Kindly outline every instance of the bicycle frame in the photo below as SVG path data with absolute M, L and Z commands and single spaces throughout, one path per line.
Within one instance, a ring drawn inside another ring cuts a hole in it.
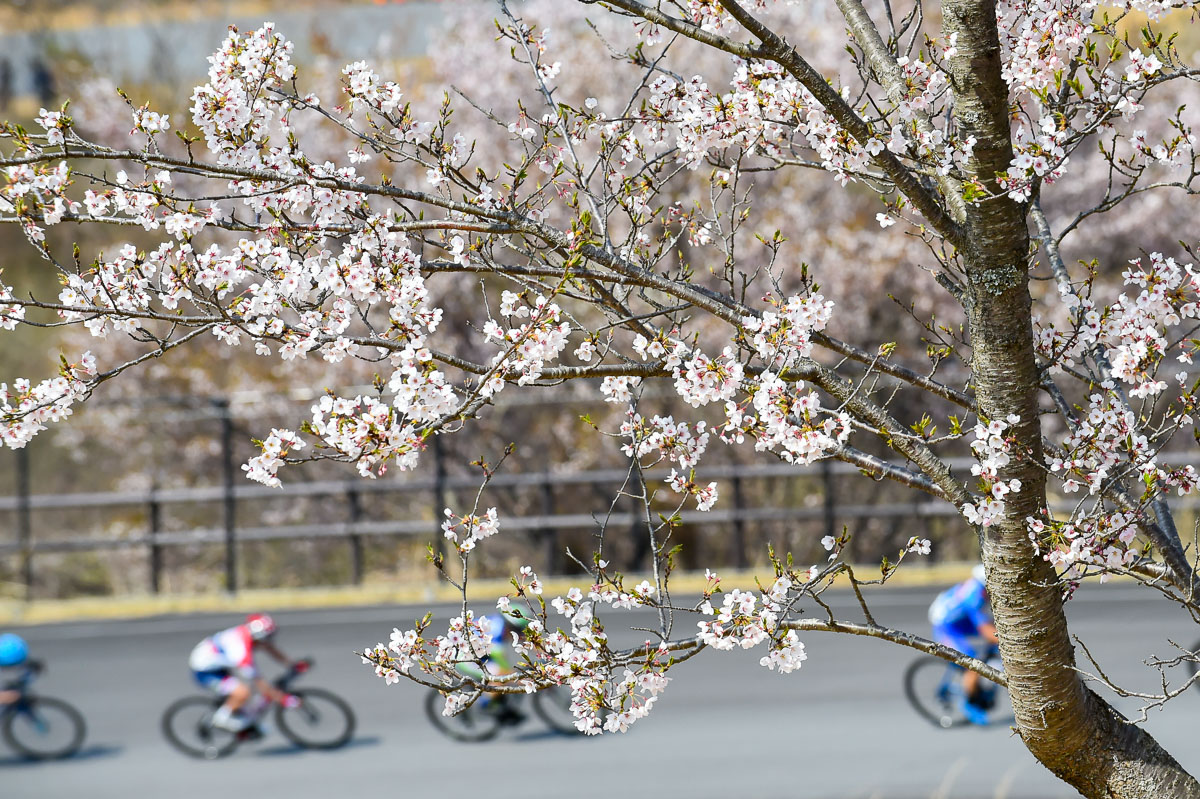
M 22 667 L 19 676 L 3 686 L 3 690 L 17 691 L 19 695 L 15 701 L 0 706 L 0 718 L 12 713 L 29 712 L 30 685 L 44 668 L 43 663 L 36 661 L 29 661 Z

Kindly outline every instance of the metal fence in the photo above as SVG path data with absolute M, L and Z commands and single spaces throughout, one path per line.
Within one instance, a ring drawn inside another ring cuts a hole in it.
M 16 541 L 0 542 L 0 556 L 17 557 L 27 598 L 33 589 L 35 557 L 43 554 L 141 549 L 148 555 L 147 585 L 152 593 L 160 592 L 163 554 L 167 548 L 201 544 L 224 546 L 224 588 L 232 593 L 238 589 L 239 543 L 285 540 L 344 540 L 349 549 L 352 582 L 361 583 L 364 574 L 363 541 L 373 537 L 406 537 L 441 542 L 440 520 L 365 518 L 362 501 L 365 495 L 425 495 L 432 508 L 444 507 L 448 493 L 478 489 L 478 477 L 448 475 L 439 448 L 433 447 L 434 462 L 431 476 L 400 480 L 334 480 L 288 483 L 279 488 L 235 482 L 232 461 L 224 470 L 222 484 L 203 487 L 106 492 L 40 494 L 29 491 L 28 450 L 18 451 L 18 494 L 0 497 L 0 511 L 16 514 Z M 723 481 L 728 497 L 711 511 L 682 510 L 678 519 L 684 524 L 729 525 L 733 534 L 732 553 L 744 552 L 747 526 L 767 522 L 805 521 L 819 523 L 826 534 L 835 534 L 841 524 L 865 518 L 954 516 L 954 508 L 914 493 L 914 502 L 899 504 L 860 504 L 839 502 L 834 492 L 834 476 L 855 474 L 855 467 L 827 460 L 811 468 L 781 464 L 716 466 L 697 470 L 696 479 Z M 596 513 L 557 511 L 557 490 L 582 486 L 611 485 L 615 491 L 629 476 L 625 469 L 603 469 L 565 473 L 551 472 L 496 474 L 488 488 L 533 492 L 541 499 L 539 514 L 504 518 L 503 530 L 536 533 L 544 545 L 548 568 L 552 573 L 562 566 L 556 539 L 560 531 L 597 528 L 600 522 Z M 148 522 L 142 532 L 123 536 L 69 535 L 48 539 L 35 534 L 35 516 L 40 512 L 141 507 Z M 344 520 L 329 523 L 255 526 L 239 524 L 238 506 L 257 499 L 339 498 L 346 510 Z M 822 489 L 819 505 L 802 507 L 760 507 L 746 501 L 747 485 L 755 481 L 819 477 Z M 179 531 L 162 530 L 163 510 L 182 504 L 219 505 L 220 525 Z M 638 528 L 644 523 L 639 509 L 631 506 L 607 517 L 607 524 Z M 643 475 L 648 482 L 665 480 L 667 471 L 652 470 Z
M 399 538 L 443 542 L 438 518 L 404 519 L 367 518 L 362 506 L 366 495 L 427 496 L 429 508 L 441 509 L 452 491 L 478 489 L 478 477 L 448 475 L 440 446 L 432 445 L 433 462 L 432 476 L 373 480 L 356 479 L 286 483 L 279 489 L 235 481 L 237 469 L 232 450 L 232 427 L 228 413 L 222 413 L 222 483 L 204 487 L 80 493 L 32 493 L 28 450 L 17 451 L 17 494 L 0 497 L 0 511 L 15 514 L 16 541 L 0 542 L 0 557 L 17 557 L 26 599 L 32 597 L 35 559 L 42 554 L 142 549 L 148 560 L 147 588 L 154 594 L 162 589 L 163 554 L 168 548 L 195 545 L 223 545 L 224 589 L 237 592 L 240 543 L 291 540 L 341 540 L 348 546 L 352 583 L 360 583 L 364 576 L 364 541 L 374 538 Z M 857 474 L 856 466 L 827 460 L 811 466 L 779 464 L 713 466 L 696 470 L 696 480 L 720 480 L 728 492 L 717 508 L 707 512 L 684 510 L 678 515 L 681 524 L 726 525 L 731 531 L 732 566 L 744 567 L 748 526 L 770 522 L 803 522 L 820 527 L 824 535 L 836 535 L 843 525 L 866 519 L 931 519 L 957 516 L 955 507 L 913 491 L 909 502 L 854 502 L 856 496 L 838 496 L 835 478 Z M 539 513 L 504 517 L 503 530 L 530 532 L 543 544 L 548 573 L 560 573 L 562 562 L 559 532 L 594 529 L 602 522 L 596 513 L 557 511 L 557 490 L 585 486 L 612 486 L 614 491 L 629 477 L 625 468 L 566 472 L 501 473 L 493 476 L 488 488 L 532 492 Z M 34 514 L 45 511 L 94 510 L 142 507 L 147 522 L 143 531 L 121 536 L 72 535 L 43 538 L 35 534 Z M 316 524 L 239 525 L 239 506 L 258 499 L 340 498 L 345 509 L 343 520 Z M 807 487 L 820 486 L 819 502 L 810 505 L 761 507 L 747 500 L 747 487 L 758 480 L 808 480 Z M 182 504 L 219 505 L 219 525 L 177 531 L 163 530 L 163 510 Z M 643 528 L 642 508 L 628 507 L 604 519 L 610 525 L 627 525 L 635 531 Z M 948 460 L 950 467 L 965 472 L 974 460 L 964 458 Z M 1194 512 L 1200 502 L 1175 500 L 1171 506 Z M 652 470 L 643 475 L 648 482 L 663 481 L 668 472 Z

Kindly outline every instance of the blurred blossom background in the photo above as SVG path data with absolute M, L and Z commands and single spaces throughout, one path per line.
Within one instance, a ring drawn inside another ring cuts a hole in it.
M 303 416 L 322 391 L 368 385 L 374 370 L 353 358 L 333 365 L 314 359 L 285 365 L 209 340 L 141 369 L 140 378 L 110 383 L 74 417 L 19 452 L 0 452 L 0 525 L 0 592 L 16 599 L 348 584 L 429 578 L 423 556 L 440 507 L 473 492 L 472 459 L 495 460 L 511 441 L 522 441 L 506 468 L 519 483 L 489 492 L 502 515 L 529 518 L 521 533 L 495 543 L 485 571 L 500 578 L 531 559 L 546 574 L 578 571 L 562 551 L 591 552 L 587 513 L 633 513 L 611 499 L 616 483 L 602 475 L 625 466 L 619 448 L 579 421 L 584 415 L 614 430 L 624 410 L 598 401 L 594 387 L 572 386 L 502 400 L 468 436 L 441 437 L 435 472 L 450 482 L 430 486 L 430 471 L 389 475 L 387 484 L 404 490 L 253 492 L 239 468 L 255 453 L 252 441 Z M 474 143 L 478 163 L 493 170 L 520 150 L 511 132 L 482 111 L 507 119 L 538 105 L 529 70 L 495 34 L 496 7 L 487 0 L 399 0 L 363 2 L 73 2 L 69 0 L 11 0 L 0 4 L 0 111 L 16 122 L 66 103 L 79 131 L 114 146 L 132 144 L 122 92 L 172 118 L 172 133 L 187 131 L 190 90 L 206 80 L 207 60 L 232 25 L 249 32 L 268 19 L 294 44 L 300 88 L 337 103 L 347 64 L 361 60 L 402 87 L 415 119 L 435 119 L 443 100 L 454 98 L 453 130 Z M 933 280 L 929 252 L 901 226 L 880 229 L 878 196 L 859 183 L 840 191 L 820 170 L 753 174 L 756 202 L 732 209 L 745 216 L 736 261 L 748 273 L 769 263 L 769 249 L 752 242 L 782 236 L 783 282 L 766 290 L 796 291 L 803 274 L 837 305 L 829 332 L 844 341 L 896 342 L 895 358 L 924 364 L 958 334 L 962 311 Z M 849 556 L 872 560 L 917 536 L 937 541 L 931 560 L 957 562 L 975 558 L 974 535 L 946 508 L 922 507 L 899 485 L 875 483 L 865 495 L 857 472 L 841 465 L 733 473 L 740 465 L 764 463 L 749 449 L 718 446 L 704 460 L 727 478 L 718 482 L 735 516 L 683 527 L 680 566 L 752 568 L 766 563 L 768 544 L 807 563 L 824 559 L 819 539 L 853 524 Z M 567 0 L 522 0 L 511 7 L 536 29 L 546 29 L 559 99 L 578 106 L 593 97 L 601 109 L 618 107 L 638 69 L 614 56 L 638 42 L 630 23 Z M 1171 256 L 1197 213 L 1197 199 L 1152 192 L 1128 200 L 1120 213 L 1086 219 L 1063 253 L 1067 261 L 1103 252 L 1098 281 L 1112 285 L 1147 240 Z M 94 340 L 81 330 L 21 327 L 0 348 L 0 375 L 43 378 L 61 351 L 95 350 L 103 363 L 133 354 L 134 343 L 117 336 Z M 812 63 L 830 75 L 849 68 L 837 36 L 839 14 L 832 0 L 813 0 L 783 8 L 778 17 Z M 13 226 L 1 227 L 0 246 L 8 280 L 54 292 L 53 278 Z M 699 75 L 716 87 L 729 81 L 729 59 L 684 41 L 672 45 L 663 65 L 680 75 Z M 448 315 L 441 331 L 460 330 L 463 354 L 478 346 L 465 325 L 476 305 L 467 277 L 429 284 Z M 1047 193 L 1045 209 L 1057 229 L 1056 200 L 1073 209 L 1082 197 L 1102 197 L 1108 173 L 1103 164 L 1074 164 L 1072 178 Z M 157 244 L 155 233 L 84 226 L 53 228 L 61 244 L 76 236 L 84 250 Z M 307 153 L 339 163 L 354 162 L 349 139 L 334 124 L 299 124 Z M 627 535 L 610 537 L 615 561 L 631 569 L 647 566 L 648 549 L 633 522 Z M 21 517 L 19 494 L 89 494 L 110 493 L 103 506 L 44 501 Z M 708 172 L 703 169 L 675 177 L 663 200 L 708 196 Z M 312 463 L 291 480 L 340 481 L 354 476 L 350 469 Z M 641 411 L 690 417 L 682 401 L 650 396 Z M 383 170 L 393 183 L 422 183 L 426 177 L 368 161 L 360 171 Z M 182 494 L 156 504 L 151 492 L 210 488 L 219 492 L 200 502 Z M 895 407 L 901 418 L 919 419 L 928 409 L 900 396 Z M 369 536 L 331 535 L 335 524 L 374 525 Z M 569 510 L 584 516 L 571 527 L 536 521 Z M 1149 99 L 1173 110 L 1185 100 L 1165 90 Z M 1181 49 L 1195 48 L 1196 30 L 1181 26 Z M 31 559 L 22 535 L 42 548 Z M 172 134 L 163 146 L 185 151 Z M 1054 291 L 1043 279 L 1032 290 Z
M 502 577 L 530 560 L 546 574 L 571 574 L 579 570 L 562 552 L 590 552 L 590 513 L 633 513 L 612 498 L 626 462 L 615 444 L 591 433 L 581 415 L 615 430 L 624 411 L 579 385 L 503 399 L 468 436 L 441 437 L 434 468 L 386 478 L 399 492 L 300 489 L 286 496 L 251 488 L 239 468 L 255 452 L 251 441 L 302 416 L 325 389 L 368 385 L 374 373 L 368 363 L 307 361 L 282 365 L 209 340 L 176 357 L 149 363 L 138 379 L 112 382 L 70 421 L 40 437 L 24 451 L 0 453 L 0 494 L 107 494 L 104 505 L 44 500 L 22 520 L 18 498 L 0 506 L 0 585 L 10 597 L 53 598 L 392 582 L 430 577 L 423 557 L 441 505 L 473 495 L 472 459 L 495 460 L 511 440 L 523 442 L 505 467 L 517 483 L 488 492 L 503 516 L 528 518 L 521 532 L 495 541 L 484 575 Z M 511 133 L 479 110 L 494 110 L 504 119 L 537 105 L 528 70 L 495 35 L 495 6 L 485 0 L 394 0 L 390 2 L 168 3 L 9 2 L 0 7 L 0 49 L 8 117 L 19 122 L 70 100 L 69 112 L 82 133 L 115 146 L 132 141 L 120 92 L 171 117 L 173 131 L 187 130 L 190 89 L 206 80 L 207 59 L 231 25 L 249 31 L 269 18 L 294 44 L 300 86 L 328 99 L 341 96 L 344 65 L 361 60 L 402 87 L 417 119 L 433 119 L 448 95 L 457 101 L 452 123 L 491 168 L 515 151 Z M 900 341 L 900 354 L 925 357 L 919 318 L 935 315 L 952 326 L 960 313 L 923 271 L 896 268 L 928 257 L 918 239 L 877 223 L 878 197 L 861 187 L 831 192 L 828 175 L 803 173 L 781 177 L 765 172 L 753 180 L 771 202 L 745 206 L 745 240 L 782 233 L 789 266 L 781 291 L 796 291 L 803 273 L 839 306 L 831 330 L 841 337 Z M 939 536 L 935 559 L 956 562 L 974 558 L 974 540 L 954 516 L 921 516 L 902 487 L 873 483 L 869 501 L 880 507 L 878 516 L 859 500 L 855 470 L 829 465 L 798 471 L 780 464 L 720 482 L 735 516 L 683 527 L 679 565 L 688 570 L 714 565 L 745 569 L 766 564 L 768 545 L 814 562 L 825 557 L 819 540 L 853 521 L 852 557 L 900 549 L 911 536 Z M 567 61 L 554 77 L 560 98 L 575 105 L 593 97 L 603 109 L 621 104 L 637 70 L 612 55 L 637 43 L 629 23 L 562 0 L 525 0 L 512 6 L 532 27 L 549 30 L 550 56 Z M 97 341 L 81 330 L 22 330 L 6 336 L 0 367 L 5 376 L 41 375 L 60 350 L 94 349 L 103 361 L 133 356 L 135 344 L 116 335 Z M 844 54 L 820 26 L 838 12 L 831 2 L 816 1 L 787 9 L 786 18 L 817 64 L 830 72 L 843 67 Z M 15 228 L 0 228 L 6 274 L 47 290 L 51 278 Z M 728 58 L 678 42 L 665 63 L 680 74 L 702 74 L 715 85 L 728 79 Z M 155 234 L 95 227 L 51 230 L 51 236 L 80 237 L 83 249 L 156 244 Z M 465 279 L 431 285 L 448 316 L 441 330 L 463 329 L 474 304 Z M 334 125 L 300 127 L 308 153 L 345 164 L 351 144 Z M 609 537 L 614 562 L 634 570 L 648 566 L 648 548 L 635 522 L 621 522 L 628 533 Z M 724 475 L 758 460 L 749 448 L 713 447 L 705 463 Z M 354 477 L 351 469 L 312 463 L 291 480 L 338 481 Z M 704 170 L 677 178 L 673 197 L 708 191 Z M 208 488 L 239 491 L 234 512 L 221 494 L 199 501 L 167 491 Z M 678 398 L 648 396 L 643 412 L 690 414 Z M 747 246 L 737 256 L 746 271 L 767 264 L 769 251 Z M 327 533 L 346 523 L 373 524 L 374 534 L 347 539 Z M 576 512 L 571 527 L 536 520 Z M 424 175 L 388 174 L 394 182 L 423 182 Z M 36 557 L 21 550 L 23 534 L 37 541 Z M 430 471 L 445 472 L 446 485 L 430 485 Z M 1155 216 L 1166 227 L 1185 209 Z M 858 516 L 838 516 L 842 504 Z

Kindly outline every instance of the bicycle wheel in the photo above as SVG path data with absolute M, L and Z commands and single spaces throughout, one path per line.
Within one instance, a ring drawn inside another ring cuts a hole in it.
M 565 686 L 552 686 L 535 693 L 532 698 L 533 710 L 552 730 L 567 735 L 578 735 L 583 733 L 575 726 L 575 718 L 572 713 L 570 707 L 572 699 L 570 689 Z
M 300 699 L 300 704 L 295 707 L 277 706 L 276 719 L 281 732 L 297 746 L 314 749 L 333 749 L 345 745 L 352 737 L 355 726 L 355 716 L 349 705 L 342 699 L 329 691 L 314 688 L 294 691 L 293 695 Z
M 905 693 L 911 705 L 924 718 L 943 729 L 962 725 L 967 721 L 960 707 L 961 689 L 959 685 L 960 675 L 952 672 L 954 667 L 939 658 L 930 656 L 917 659 L 907 669 L 904 676 Z
M 212 760 L 228 755 L 237 747 L 239 740 L 237 733 L 212 726 L 212 716 L 220 704 L 220 700 L 205 696 L 192 696 L 176 701 L 164 713 L 161 723 L 162 731 L 168 742 L 189 756 Z
M 80 749 L 84 740 L 86 725 L 83 717 L 74 707 L 63 701 L 44 697 L 26 697 L 4 717 L 3 737 L 13 749 L 26 758 L 38 760 L 64 758 L 74 754 Z
M 480 700 L 453 716 L 446 716 L 442 713 L 445 702 L 444 695 L 434 689 L 426 696 L 425 707 L 426 715 L 438 730 L 452 739 L 465 742 L 479 742 L 491 739 L 498 733 L 502 722 L 495 714 L 487 712 Z

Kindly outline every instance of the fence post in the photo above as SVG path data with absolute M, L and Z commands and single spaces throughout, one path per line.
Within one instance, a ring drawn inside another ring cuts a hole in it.
M 18 537 L 22 561 L 22 578 L 25 585 L 25 602 L 31 601 L 33 594 L 33 552 L 30 487 L 30 469 L 29 444 L 16 450 L 17 462 L 17 511 Z
M 747 569 L 746 542 L 746 527 L 743 513 L 745 506 L 742 478 L 736 470 L 732 478 L 732 487 L 734 507 L 734 534 L 732 544 L 734 552 L 732 560 L 736 568 L 742 570 Z
M 435 550 L 437 555 L 444 558 L 446 552 L 445 539 L 441 529 L 443 518 L 443 511 L 447 507 L 446 482 L 447 477 L 443 447 L 440 436 L 435 434 L 432 441 L 435 468 L 434 499 Z
M 826 458 L 821 460 L 820 465 L 823 486 L 824 500 L 823 516 L 825 535 L 836 538 L 838 534 L 836 527 L 836 500 L 831 460 Z
M 360 493 L 358 492 L 356 483 L 352 482 L 348 484 L 347 497 L 349 512 L 352 579 L 354 585 L 362 585 L 364 566 L 363 559 L 363 544 L 361 535 L 356 531 L 356 526 L 362 517 L 362 509 Z
M 149 520 L 150 550 L 149 554 L 150 584 L 151 592 L 157 595 L 160 591 L 160 580 L 162 549 L 158 541 L 158 536 L 161 529 L 161 503 L 157 500 L 158 486 L 156 481 L 151 485 L 148 510 Z
M 545 551 L 546 572 L 551 575 L 558 575 L 561 571 L 557 531 L 551 526 L 542 527 L 541 534 Z M 553 487 L 549 471 L 543 471 L 543 479 L 541 485 L 542 513 L 543 517 L 548 518 L 554 514 L 555 505 Z
M 234 462 L 233 443 L 233 422 L 230 409 L 230 404 L 228 398 L 216 398 L 212 401 L 221 423 L 221 437 L 223 480 L 223 518 L 225 537 L 225 574 L 226 591 L 232 594 L 236 593 L 238 584 L 236 526 L 236 509 L 234 491 L 234 479 L 236 466 Z

